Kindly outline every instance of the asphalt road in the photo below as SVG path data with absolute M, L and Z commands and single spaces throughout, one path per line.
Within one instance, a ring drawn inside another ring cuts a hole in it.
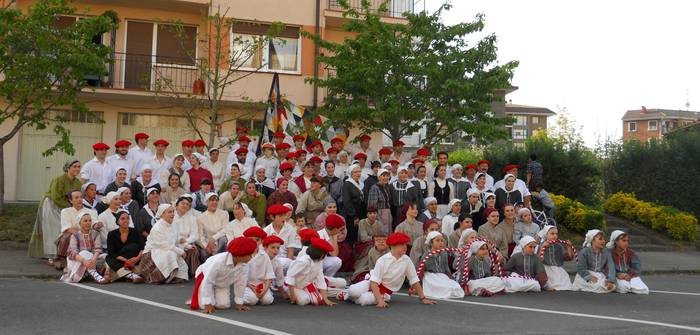
M 417 298 L 394 294 L 390 309 L 383 310 L 343 302 L 332 308 L 311 306 L 300 307 L 278 302 L 270 306 L 256 306 L 250 312 L 218 311 L 211 317 L 189 310 L 184 302 L 191 294 L 192 284 L 157 286 L 120 283 L 104 286 L 89 284 L 69 285 L 54 281 L 22 279 L 0 279 L 0 334 L 215 334 L 224 333 L 247 334 L 281 333 L 302 334 L 453 334 L 476 333 L 499 334 L 688 334 L 700 331 L 700 275 L 656 275 L 643 278 L 650 288 L 669 292 L 653 292 L 648 296 L 612 294 L 602 295 L 571 292 L 514 294 L 485 298 L 471 297 L 456 301 L 440 301 L 434 306 L 419 305 Z

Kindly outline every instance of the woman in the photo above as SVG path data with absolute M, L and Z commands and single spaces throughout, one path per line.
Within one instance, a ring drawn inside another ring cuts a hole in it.
M 126 168 L 120 166 L 115 173 L 115 180 L 111 183 L 106 186 L 105 190 L 105 194 L 111 192 L 115 192 L 121 188 L 124 187 L 130 188 L 130 185 L 127 179 L 128 175 Z
M 481 209 L 479 214 L 475 218 L 477 228 L 480 227 L 486 223 L 486 217 L 484 216 L 484 212 L 487 208 L 491 208 L 496 209 L 496 198 L 495 194 L 488 192 L 481 195 L 484 199 L 483 205 Z
M 314 222 L 316 218 L 323 210 L 325 208 L 324 203 L 325 200 L 330 197 L 326 189 L 322 187 L 321 180 L 317 177 L 311 177 L 311 187 L 307 191 L 303 193 L 300 199 L 296 210 L 296 214 L 300 214 L 304 216 L 306 220 L 306 224 L 310 225 Z
M 255 227 L 259 227 L 256 221 L 250 217 L 248 217 L 246 211 L 246 204 L 235 203 L 233 211 L 234 219 L 225 225 L 223 231 L 227 241 L 231 241 L 235 238 L 243 236 L 243 234 L 248 228 Z
M 200 264 L 199 254 L 200 250 L 197 246 L 200 237 L 199 232 L 199 228 L 196 215 L 191 209 L 192 203 L 192 197 L 188 194 L 177 199 L 175 205 L 175 211 L 173 220 L 173 224 L 178 228 L 179 238 L 178 245 L 185 251 L 184 258 L 190 275 L 194 275 L 197 268 Z
M 105 278 L 113 282 L 122 278 L 134 283 L 142 283 L 144 278 L 133 272 L 136 267 L 140 262 L 145 244 L 144 238 L 137 229 L 129 227 L 129 213 L 123 210 L 119 210 L 115 215 L 119 228 L 110 232 L 107 238 L 107 251 L 106 262 L 108 266 L 107 270 L 105 274 Z
M 402 208 L 402 212 L 406 219 L 397 226 L 395 231 L 403 233 L 409 236 L 412 242 L 424 235 L 423 227 L 423 223 L 417 220 L 418 212 L 417 205 L 414 203 L 405 203 Z
M 479 191 L 473 188 L 467 190 L 467 194 L 466 198 L 462 200 L 462 214 L 467 214 L 473 218 L 477 216 L 480 211 L 482 206 L 483 206 L 480 200 L 481 196 Z M 479 229 L 475 221 L 474 225 L 474 229 Z
M 56 257 L 54 260 L 54 265 L 58 270 L 62 270 L 66 263 L 66 259 L 70 242 L 72 235 L 80 230 L 79 222 L 77 219 L 77 215 L 82 212 L 91 212 L 94 217 L 97 217 L 97 212 L 91 209 L 84 208 L 82 201 L 82 193 L 78 190 L 68 192 L 67 197 L 71 202 L 71 207 L 62 209 L 60 215 L 61 216 L 60 223 L 61 227 L 60 234 L 56 240 Z
M 218 208 L 218 194 L 211 192 L 206 195 L 205 199 L 207 206 L 206 210 L 197 216 L 197 224 L 199 228 L 199 240 L 197 243 L 200 249 L 200 262 L 204 262 L 209 257 L 215 254 L 226 250 L 227 241 L 223 230 L 228 222 L 228 213 Z
M 53 260 L 56 255 L 56 248 L 55 241 L 58 237 L 60 233 L 60 210 L 71 206 L 66 196 L 71 190 L 80 190 L 81 186 L 81 182 L 78 177 L 82 166 L 78 160 L 70 160 L 63 167 L 64 174 L 56 177 L 51 181 L 48 192 L 44 196 L 40 203 L 37 213 L 34 228 L 31 237 L 28 251 L 30 256 L 36 258 L 48 258 L 49 265 L 53 265 Z
M 335 171 L 336 167 L 334 161 L 325 161 L 324 167 L 326 175 L 323 179 L 323 183 L 330 195 L 334 200 L 338 207 L 338 208 L 342 208 L 342 192 L 343 182 L 340 178 L 335 175 Z
M 96 206 L 97 207 L 100 202 L 97 198 L 96 184 L 92 182 L 87 182 L 81 186 L 81 189 L 83 197 L 82 201 L 84 208 L 97 210 Z
M 339 178 L 340 180 L 344 180 L 348 175 L 347 173 L 349 165 L 349 154 L 345 151 L 343 150 L 338 153 L 337 159 L 338 157 L 338 162 L 335 167 L 335 176 Z
M 484 194 L 493 191 L 486 186 L 487 179 L 487 175 L 483 173 L 480 172 L 475 175 L 475 181 L 473 186 L 472 184 L 472 188 L 480 193 L 481 197 L 480 199 L 482 203 L 485 201 Z
M 506 239 L 505 232 L 499 226 L 499 216 L 498 211 L 494 208 L 488 208 L 484 211 L 484 215 L 486 219 L 486 223 L 479 228 L 478 233 L 479 237 L 487 239 L 493 242 L 496 247 L 504 257 L 507 257 L 508 247 L 508 242 Z
M 220 195 L 219 206 L 220 209 L 227 211 L 229 216 L 229 220 L 232 220 L 234 216 L 233 212 L 235 204 L 239 202 L 242 195 L 240 186 L 236 183 L 231 183 L 229 190 L 224 192 Z
M 416 176 L 414 180 L 415 181 L 417 182 L 420 188 L 421 192 L 421 194 L 424 199 L 428 197 L 428 189 L 427 172 L 427 168 L 424 166 L 419 166 L 416 170 Z
M 149 164 L 145 164 L 141 166 L 141 172 L 139 178 L 138 176 L 131 186 L 133 198 L 137 201 L 140 207 L 143 207 L 148 201 L 146 193 L 149 189 L 154 188 L 159 191 L 161 190 L 161 186 L 156 178 L 153 178 L 153 167 Z
M 454 185 L 446 179 L 447 170 L 445 165 L 438 165 L 435 172 L 434 180 L 428 184 L 428 196 L 437 198 L 438 206 L 437 215 L 441 218 L 448 214 L 450 210 L 449 204 L 452 199 L 454 199 Z
M 282 205 L 288 203 L 294 207 L 292 211 L 296 211 L 297 205 L 297 200 L 294 194 L 288 189 L 289 185 L 289 181 L 283 178 L 279 178 L 277 181 L 277 190 L 271 193 L 267 199 L 267 203 L 268 207 L 277 204 Z
M 456 187 L 454 193 L 456 199 L 465 199 L 467 195 L 467 189 L 471 188 L 471 184 L 468 179 L 463 176 L 463 169 L 462 165 L 458 164 L 454 164 L 451 168 L 451 177 L 447 179 Z
M 220 188 L 219 187 L 219 192 L 222 193 L 230 189 L 230 187 L 233 183 L 239 185 L 239 189 L 244 189 L 246 181 L 240 176 L 245 173 L 243 169 L 242 171 L 242 166 L 237 163 L 232 163 L 230 170 L 230 177 L 224 181 Z
M 121 207 L 122 203 L 120 195 L 116 192 L 110 192 L 102 198 L 102 202 L 108 206 L 108 208 L 98 216 L 98 223 L 94 228 L 100 233 L 102 245 L 106 246 L 108 233 L 118 228 L 114 214 L 116 214 Z M 129 227 L 134 227 L 133 223 L 130 218 Z M 102 227 L 97 227 L 98 224 Z
M 147 283 L 153 284 L 182 283 L 188 279 L 188 267 L 183 258 L 185 251 L 178 245 L 179 235 L 177 229 L 173 224 L 174 214 L 174 209 L 172 205 L 168 204 L 161 204 L 156 213 L 156 221 L 147 239 L 143 254 L 141 260 L 141 275 Z
M 504 178 L 505 182 L 503 186 L 495 191 L 496 199 L 496 207 L 503 216 L 503 209 L 506 204 L 510 204 L 514 205 L 519 202 L 523 202 L 523 197 L 521 193 L 515 186 L 516 177 L 511 174 L 507 174 Z
M 508 242 L 508 249 L 509 255 L 512 254 L 518 244 L 519 244 L 520 238 L 516 240 L 514 237 L 514 230 L 516 226 L 517 221 L 514 206 L 508 204 L 503 208 L 504 215 L 503 220 L 499 224 L 506 234 L 506 238 Z
M 160 195 L 158 189 L 152 188 L 146 191 L 147 202 L 139 211 L 135 218 L 134 223 L 135 228 L 144 239 L 148 236 L 152 228 L 152 224 L 155 217 L 155 214 L 160 203 Z
M 429 197 L 424 200 L 424 204 L 426 209 L 419 215 L 417 219 L 421 222 L 425 222 L 429 220 L 441 220 L 441 217 L 438 217 L 437 209 L 438 207 L 437 203 L 437 199 L 433 197 Z
M 368 199 L 368 195 L 373 185 L 379 182 L 379 171 L 381 168 L 381 162 L 377 161 L 371 161 L 369 169 L 363 167 L 362 177 L 363 175 L 364 187 L 363 192 Z
M 325 229 L 326 225 L 326 219 L 330 215 L 337 214 L 338 209 L 337 205 L 331 197 L 328 197 L 324 202 L 324 212 L 320 213 L 316 218 L 311 228 L 317 231 Z M 338 235 L 338 242 L 344 242 L 347 236 L 347 230 L 342 228 Z
M 251 181 L 246 184 L 245 189 L 245 194 L 240 198 L 240 203 L 247 205 L 249 209 L 253 211 L 253 217 L 257 220 L 259 227 L 265 227 L 266 223 L 266 219 L 267 201 L 265 197 L 256 190 L 256 187 L 254 182 Z
M 135 217 L 138 213 L 140 207 L 138 203 L 132 199 L 132 193 L 130 187 L 122 187 L 116 191 L 120 195 L 122 204 L 121 207 L 129 212 L 131 217 Z
M 80 231 L 74 233 L 71 237 L 67 258 L 67 264 L 61 279 L 62 281 L 70 283 L 76 283 L 81 281 L 86 273 L 98 284 L 105 284 L 109 282 L 99 273 L 104 267 L 104 260 L 105 256 L 102 252 L 102 245 L 99 233 L 91 229 L 94 221 L 95 221 L 90 212 L 80 212 L 78 215 L 78 220 L 80 224 Z
M 160 184 L 163 185 L 169 184 L 170 176 L 174 174 L 178 175 L 179 179 L 179 187 L 181 187 L 186 191 L 190 189 L 190 184 L 189 175 L 185 171 L 183 167 L 185 160 L 185 156 L 181 153 L 177 153 L 173 158 L 171 167 L 163 171 L 162 172 L 160 178 Z
M 456 230 L 455 226 L 458 226 L 459 218 L 461 211 L 461 203 L 460 199 L 452 199 L 448 205 L 451 211 L 442 218 L 442 224 L 441 231 L 443 235 L 449 237 Z
M 257 191 L 261 193 L 267 198 L 271 193 L 275 191 L 275 184 L 271 179 L 267 177 L 266 172 L 266 166 L 259 166 L 255 168 L 255 177 L 254 179 Z
M 357 240 L 358 234 L 358 229 L 359 221 L 367 217 L 367 208 L 365 201 L 363 190 L 364 186 L 360 179 L 362 170 L 360 166 L 355 163 L 348 168 L 348 177 L 343 183 L 342 191 L 343 205 L 342 213 L 346 221 L 347 239 L 350 244 L 354 244 Z
M 160 199 L 160 203 L 169 203 L 171 204 L 175 201 L 181 196 L 186 193 L 185 189 L 181 187 L 180 175 L 174 173 L 169 175 L 166 186 L 161 190 Z
M 372 207 L 377 208 L 378 218 L 379 222 L 384 225 L 383 230 L 387 235 L 391 233 L 393 220 L 391 209 L 391 205 L 392 201 L 391 196 L 391 191 L 388 184 L 390 179 L 390 172 L 384 169 L 378 170 L 378 182 L 374 185 L 372 185 L 367 198 L 367 207 Z
M 190 157 L 189 161 L 192 167 L 186 171 L 186 172 L 189 177 L 190 186 L 189 189 L 190 192 L 195 192 L 199 191 L 202 180 L 208 180 L 213 181 L 213 176 L 210 171 L 200 166 L 207 160 L 205 156 L 199 153 L 195 153 Z

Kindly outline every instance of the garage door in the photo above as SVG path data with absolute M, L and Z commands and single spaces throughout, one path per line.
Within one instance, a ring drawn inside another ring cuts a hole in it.
M 53 112 L 71 121 L 63 124 L 70 132 L 71 142 L 75 149 L 75 156 L 70 156 L 62 152 L 57 152 L 48 157 L 43 157 L 42 153 L 57 142 L 58 138 L 51 127 L 42 130 L 26 127 L 22 129 L 20 140 L 20 152 L 17 185 L 17 200 L 38 201 L 48 189 L 51 179 L 63 173 L 63 164 L 70 158 L 77 158 L 83 163 L 93 158 L 92 145 L 102 139 L 102 124 L 97 121 L 102 118 L 101 112 L 94 112 L 97 117 L 83 113 L 73 112 Z
M 133 142 L 133 138 L 134 134 L 141 132 L 147 133 L 150 137 L 149 142 L 149 146 L 153 152 L 152 142 L 158 139 L 164 139 L 171 143 L 166 152 L 170 157 L 181 150 L 180 142 L 185 139 L 195 139 L 194 131 L 191 130 L 185 117 L 124 113 L 119 113 L 119 122 L 117 135 L 118 139 L 126 139 Z

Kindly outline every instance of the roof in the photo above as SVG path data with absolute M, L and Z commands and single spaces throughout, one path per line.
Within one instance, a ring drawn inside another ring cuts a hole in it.
M 646 120 L 650 120 L 663 118 L 678 119 L 693 119 L 695 120 L 700 119 L 700 112 L 694 111 L 675 110 L 667 109 L 648 109 L 644 110 L 640 109 L 641 110 L 628 110 L 622 118 L 623 121 Z
M 545 107 L 529 106 L 530 105 L 511 104 L 509 103 L 505 105 L 505 113 L 518 114 L 533 114 L 551 116 L 556 115 L 556 113 L 549 109 Z
M 700 130 L 700 121 L 695 121 L 685 126 L 673 129 L 663 135 L 667 136 L 683 131 L 696 131 Z

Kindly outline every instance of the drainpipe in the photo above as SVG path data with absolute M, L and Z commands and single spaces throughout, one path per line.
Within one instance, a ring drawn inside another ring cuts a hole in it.
M 313 110 L 316 111 L 318 104 L 318 86 L 315 80 L 318 80 L 319 70 L 319 65 L 317 61 L 319 54 L 319 47 L 318 43 L 314 40 L 314 68 L 313 99 Z M 320 35 L 320 0 L 316 0 L 316 8 L 315 33 L 316 37 Z

